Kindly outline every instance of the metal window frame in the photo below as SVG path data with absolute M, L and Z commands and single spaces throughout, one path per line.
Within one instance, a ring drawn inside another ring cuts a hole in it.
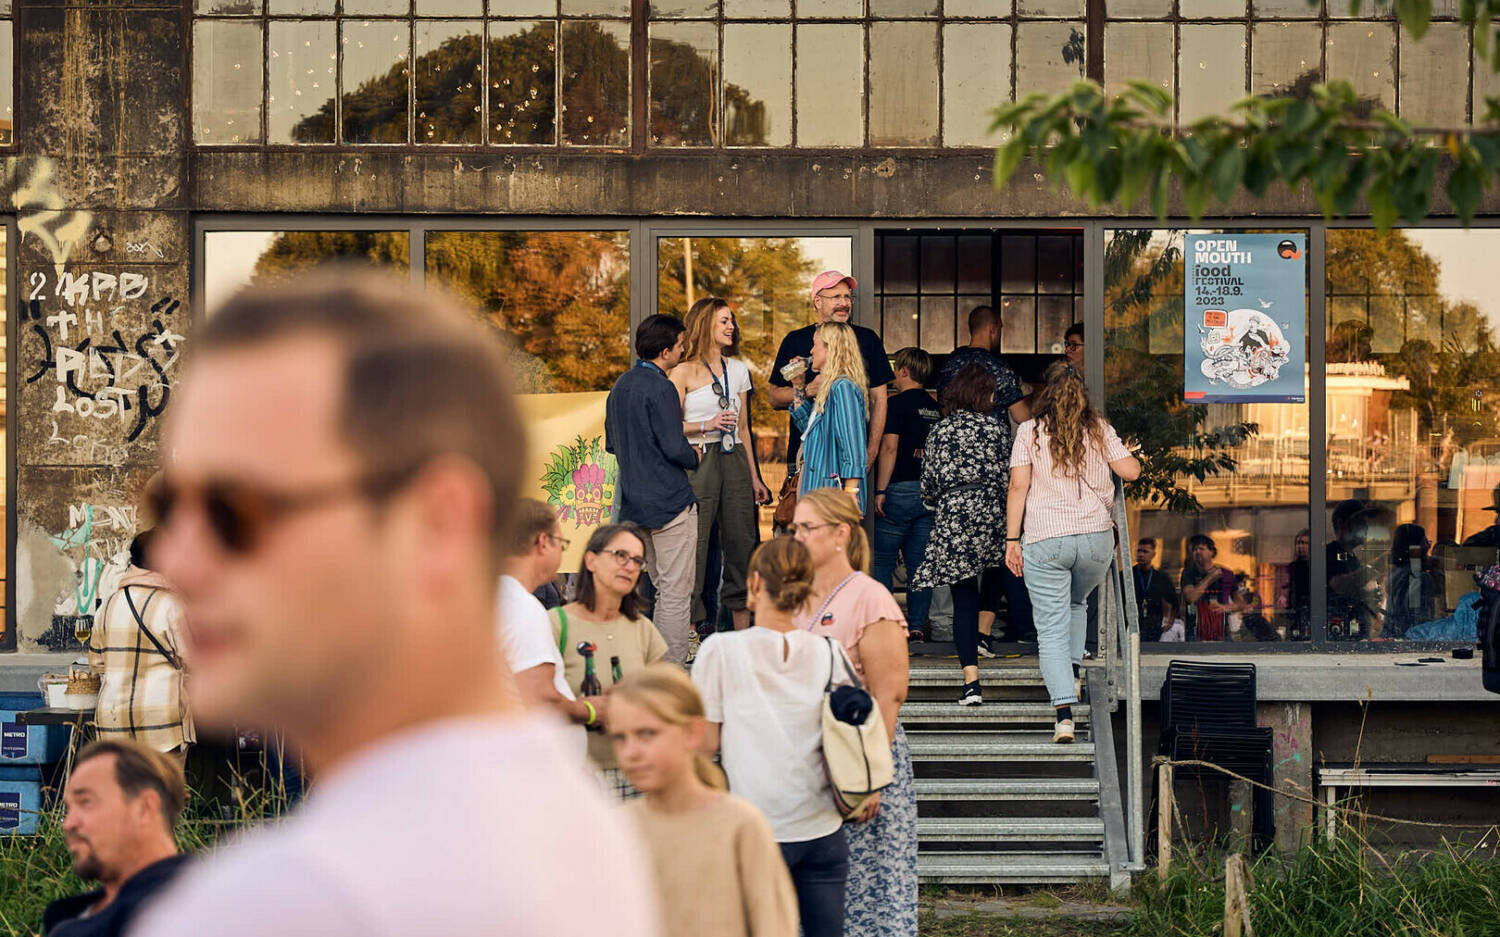
M 0 637 L 0 652 L 14 652 L 18 645 L 18 627 L 15 596 L 17 527 L 18 510 L 17 447 L 18 413 L 13 392 L 19 361 L 18 342 L 20 333 L 16 313 L 21 307 L 15 291 L 19 281 L 17 269 L 19 232 L 15 215 L 9 215 L 0 220 L 5 237 L 3 248 L 5 261 L 4 294 L 7 375 L 5 428 L 6 502 L 5 534 L 6 538 L 4 632 Z

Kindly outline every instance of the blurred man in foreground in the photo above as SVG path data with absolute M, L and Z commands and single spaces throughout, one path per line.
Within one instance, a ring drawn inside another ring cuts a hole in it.
M 303 752 L 318 785 L 288 822 L 253 834 L 187 874 L 143 920 L 139 935 L 235 935 L 593 934 L 601 914 L 616 936 L 643 937 L 656 933 L 645 864 L 554 720 L 525 713 L 499 648 L 493 615 L 495 586 L 524 465 L 524 434 L 499 341 L 448 301 L 363 272 L 337 270 L 237 296 L 203 322 L 165 430 L 162 451 L 171 454 L 153 504 L 164 525 L 156 555 L 185 604 L 192 706 L 201 724 L 279 729 Z M 580 887 L 588 892 L 588 914 L 576 906 Z

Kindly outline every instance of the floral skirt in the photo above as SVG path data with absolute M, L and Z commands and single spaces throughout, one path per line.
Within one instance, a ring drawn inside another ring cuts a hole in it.
M 911 757 L 903 727 L 897 726 L 893 750 L 895 773 L 893 784 L 882 792 L 879 810 L 874 821 L 846 825 L 849 848 L 849 869 L 846 890 L 845 937 L 916 937 L 918 931 L 917 806 Z

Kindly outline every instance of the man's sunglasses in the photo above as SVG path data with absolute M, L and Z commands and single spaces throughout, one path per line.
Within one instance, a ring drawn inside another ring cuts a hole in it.
M 201 512 L 208 527 L 223 548 L 230 553 L 245 554 L 253 551 L 275 524 L 292 516 L 349 498 L 381 499 L 392 494 L 416 474 L 416 466 L 387 469 L 296 491 L 279 491 L 255 484 L 223 479 L 211 480 L 199 485 L 180 485 L 161 475 L 146 490 L 146 500 L 159 525 L 165 528 L 171 524 L 177 510 L 186 502 Z

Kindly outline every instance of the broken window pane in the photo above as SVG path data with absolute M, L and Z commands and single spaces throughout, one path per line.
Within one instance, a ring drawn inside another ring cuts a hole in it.
M 1393 110 L 1395 102 L 1395 28 L 1393 23 L 1336 23 L 1328 25 L 1326 79 L 1350 81 L 1359 99 Z
M 611 16 L 628 18 L 631 14 L 631 0 L 561 0 L 561 14 L 565 16 L 570 15 L 595 16 Z M 497 11 L 491 10 L 492 15 Z
M 1463 125 L 1468 121 L 1466 94 L 1461 93 L 1468 83 L 1469 61 L 1468 27 L 1458 23 L 1433 23 L 1421 41 L 1412 40 L 1409 34 L 1403 34 L 1400 76 L 1400 116 L 1420 125 L 1447 127 Z M 1477 69 L 1485 68 L 1481 61 Z
M 1173 0 L 1108 0 L 1106 7 L 1107 16 L 1112 19 L 1121 18 L 1169 18 L 1172 13 Z
M 267 107 L 269 143 L 335 143 L 335 74 L 336 68 L 335 25 L 330 21 L 292 22 L 272 20 L 269 25 L 269 81 Z
M 1105 87 L 1112 93 L 1123 91 L 1130 80 L 1143 80 L 1173 94 L 1173 60 L 1174 28 L 1171 23 L 1124 23 L 1110 22 L 1105 27 Z
M 1086 0 L 1017 0 L 1017 13 L 1022 16 L 1071 17 L 1081 17 L 1085 14 Z
M 562 116 L 563 142 L 568 144 L 621 146 L 630 142 L 630 24 L 621 22 L 576 21 L 563 23 L 563 53 Z
M 335 11 L 335 0 L 267 0 L 267 10 L 270 15 L 333 15 Z
M 411 0 L 343 0 L 342 11 L 344 15 L 374 15 L 379 16 L 390 15 L 409 14 L 411 9 Z
M 857 18 L 864 15 L 863 0 L 800 0 L 797 4 L 797 14 L 799 18 Z
M 791 11 L 790 0 L 723 0 L 723 17 L 728 18 L 752 18 L 788 17 Z
M 944 12 L 947 17 L 984 18 L 1006 18 L 1012 15 L 1012 0 L 944 0 Z
M 476 20 L 441 21 L 418 21 L 415 26 L 416 69 L 415 73 L 416 143 L 479 144 L 483 85 L 482 58 L 483 46 L 482 23 Z
M 935 15 L 939 12 L 940 0 L 870 0 L 869 12 L 872 17 L 891 18 L 930 16 Z
M 1270 18 L 1316 18 L 1321 11 L 1321 0 L 1251 0 L 1252 10 L 1257 17 Z
M 951 296 L 923 296 L 921 303 L 920 334 L 920 348 L 932 355 L 951 353 L 954 349 L 956 321 L 955 310 L 955 297 Z
M 792 27 L 788 24 L 726 24 L 723 31 L 724 81 L 724 143 L 729 146 L 790 146 L 792 142 Z
M 1246 30 L 1242 25 L 1185 25 L 1180 28 L 1181 44 L 1179 74 L 1179 123 L 1188 124 L 1202 117 L 1226 112 L 1230 104 L 1245 96 Z
M 651 61 L 650 65 L 651 141 L 653 145 L 672 146 L 704 146 L 716 143 L 715 110 L 718 69 L 718 44 L 717 29 L 714 23 L 681 23 L 669 25 L 652 24 L 650 34 Z
M 1321 72 L 1321 29 L 1315 24 L 1288 22 L 1255 24 L 1253 33 L 1251 90 L 1253 94 L 1285 95 L 1289 93 L 1307 97 L 1311 86 L 1319 81 Z
M 414 11 L 418 16 L 481 17 L 484 13 L 484 0 L 415 0 Z M 507 12 L 514 4 L 506 0 L 493 4 L 498 8 L 496 13 Z
M 863 27 L 853 24 L 806 24 L 797 26 L 797 105 L 796 144 L 801 147 L 832 146 L 861 146 L 864 141 L 864 46 Z
M 262 60 L 262 31 L 259 21 L 199 20 L 194 23 L 193 90 L 194 135 L 197 142 L 205 145 L 252 144 L 261 142 Z
M 552 21 L 492 21 L 489 25 L 489 141 L 500 144 L 550 144 L 555 142 L 555 71 L 556 53 L 555 26 Z
M 0 145 L 7 145 L 13 142 L 14 111 L 14 91 L 12 86 L 13 64 L 13 40 L 11 20 L 0 21 Z
M 1061 23 L 1039 22 L 1019 24 L 1017 33 L 1018 59 L 1016 82 L 1017 101 L 1035 92 L 1056 93 L 1066 90 L 1083 77 L 1085 58 L 1085 27 L 1083 23 Z
M 949 23 L 943 27 L 943 92 L 944 146 L 975 146 L 997 141 L 999 136 L 990 134 L 991 109 L 1011 99 L 1011 26 L 1007 23 Z
M 689 18 L 713 17 L 717 12 L 717 0 L 653 0 L 650 4 L 650 14 L 653 19 Z
M 407 123 L 408 110 L 410 26 L 403 21 L 342 21 L 341 28 L 343 103 L 343 140 L 349 143 L 408 143 Z
M 938 143 L 939 97 L 937 24 L 928 22 L 877 22 L 870 25 L 870 146 L 930 146 Z

